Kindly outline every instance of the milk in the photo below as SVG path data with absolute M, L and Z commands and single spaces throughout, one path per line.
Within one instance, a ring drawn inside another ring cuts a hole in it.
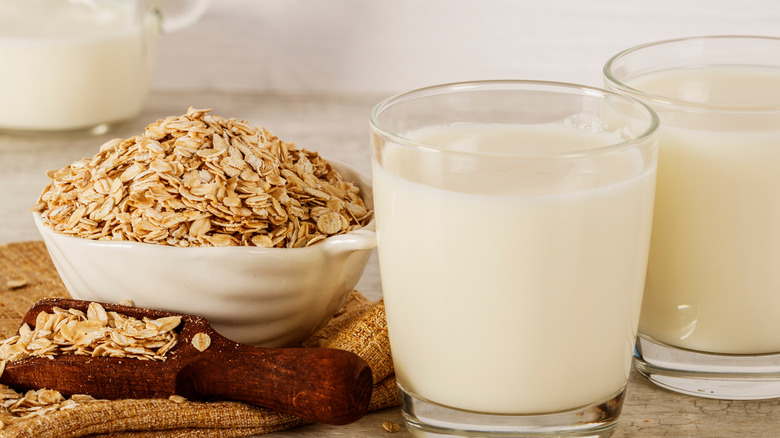
M 405 135 L 414 139 L 460 150 L 488 150 L 498 155 L 479 166 L 460 164 L 458 156 L 443 164 L 435 153 L 417 162 L 413 151 L 390 144 L 373 161 L 374 194 L 382 284 L 396 375 L 405 390 L 421 398 L 450 407 L 488 413 L 523 414 L 572 409 L 610 398 L 627 383 L 637 325 L 647 257 L 654 185 L 654 166 L 645 167 L 636 149 L 602 160 L 603 168 L 588 159 L 578 159 L 551 169 L 529 158 L 526 166 L 509 167 L 501 154 L 522 147 L 529 156 L 561 144 L 586 147 L 618 141 L 609 135 L 559 126 L 465 125 L 433 128 Z
M 679 121 L 661 112 L 657 195 L 647 283 L 640 326 L 641 332 L 667 344 L 700 351 L 735 354 L 780 352 L 780 110 L 773 115 L 755 114 L 745 117 L 733 112 L 722 117 L 693 115 L 688 119 Z M 738 110 L 771 105 L 780 108 L 780 68 L 713 67 L 663 72 L 634 80 L 628 85 L 645 92 L 716 105 L 730 105 Z M 675 126 L 681 122 L 696 129 Z
M 110 123 L 131 118 L 139 112 L 147 95 L 153 65 L 156 24 L 153 17 L 137 16 L 133 8 L 134 2 L 72 2 L 57 0 L 0 0 L 0 59 L 4 60 L 0 73 L 0 129 L 21 130 L 59 130 L 89 128 L 102 123 Z

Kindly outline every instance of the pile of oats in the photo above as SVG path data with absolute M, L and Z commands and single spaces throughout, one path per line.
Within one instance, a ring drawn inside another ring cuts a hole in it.
M 59 354 L 68 354 L 135 358 L 146 360 L 165 360 L 165 354 L 178 343 L 178 334 L 174 330 L 181 322 L 181 317 L 173 316 L 154 319 L 146 318 L 142 320 L 112 311 L 108 312 L 98 303 L 92 302 L 85 313 L 76 309 L 53 308 L 53 313 L 41 312 L 37 315 L 35 327 L 31 328 L 26 324 L 22 325 L 17 334 L 0 342 L 0 376 L 8 362 L 20 360 L 30 357 L 44 357 L 51 358 Z
M 23 394 L 17 392 L 8 386 L 0 384 L 0 429 L 20 419 L 45 415 L 51 412 L 71 409 L 81 405 L 102 401 L 88 395 L 78 394 L 66 399 L 59 391 L 46 389 L 30 390 Z
M 373 214 L 365 205 L 356 186 L 344 180 L 331 164 L 317 154 L 282 141 L 265 128 L 249 126 L 247 122 L 221 118 L 210 113 L 210 109 L 189 109 L 184 116 L 164 118 L 146 127 L 145 134 L 126 139 L 114 139 L 102 145 L 97 155 L 48 173 L 51 181 L 32 210 L 40 212 L 44 224 L 60 233 L 96 240 L 124 240 L 175 246 L 252 246 L 294 248 L 311 245 L 332 235 L 345 233 L 366 225 Z
M 52 313 L 40 312 L 37 316 L 34 329 L 23 323 L 16 335 L 6 339 L 0 343 L 0 376 L 4 370 L 7 363 L 31 357 L 44 357 L 51 358 L 59 354 L 70 354 L 96 356 L 126 357 L 147 360 L 165 360 L 165 354 L 178 343 L 178 334 L 174 330 L 181 322 L 181 317 L 175 316 L 154 319 L 146 318 L 142 320 L 112 311 L 107 312 L 99 303 L 91 302 L 86 313 L 76 309 L 53 308 Z M 0 429 L 19 419 L 73 408 L 79 405 L 100 401 L 88 395 L 75 395 L 66 399 L 59 391 L 47 389 L 31 390 L 22 395 L 6 385 L 0 384 Z

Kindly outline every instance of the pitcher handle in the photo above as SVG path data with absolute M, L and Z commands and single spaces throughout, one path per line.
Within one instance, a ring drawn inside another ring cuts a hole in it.
M 155 2 L 155 11 L 162 16 L 161 25 L 163 33 L 169 33 L 178 31 L 193 24 L 201 17 L 208 6 L 209 0 L 159 0 Z

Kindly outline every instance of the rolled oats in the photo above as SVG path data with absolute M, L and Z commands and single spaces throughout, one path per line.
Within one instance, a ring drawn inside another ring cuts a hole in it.
M 28 282 L 26 279 L 15 279 L 11 280 L 6 281 L 6 287 L 11 290 L 23 288 L 23 287 L 27 286 Z
M 193 336 L 191 342 L 194 347 L 201 352 L 205 351 L 209 347 L 211 343 L 211 339 L 209 335 L 203 332 L 199 332 Z
M 73 354 L 77 355 L 123 357 L 151 360 L 165 360 L 165 354 L 177 344 L 178 334 L 175 329 L 181 322 L 181 317 L 177 316 L 139 319 L 112 311 L 108 312 L 99 303 L 91 302 L 86 313 L 76 309 L 65 309 L 54 307 L 52 313 L 44 312 L 38 313 L 34 329 L 24 323 L 19 329 L 17 334 L 0 342 L 0 376 L 7 363 L 31 357 L 44 357 L 51 358 L 59 354 Z
M 400 427 L 397 423 L 393 422 L 385 422 L 382 424 L 382 428 L 386 431 L 390 433 L 395 433 L 400 431 Z
M 79 394 L 66 399 L 60 392 L 48 389 L 30 390 L 23 394 L 16 391 L 6 385 L 0 384 L 0 429 L 20 419 L 44 415 L 54 411 L 71 409 L 77 406 L 101 401 L 87 395 Z
M 40 212 L 44 224 L 59 233 L 97 240 L 124 240 L 175 246 L 255 246 L 297 248 L 311 245 L 331 235 L 345 233 L 368 224 L 373 214 L 365 205 L 356 186 L 344 180 L 331 164 L 317 154 L 280 140 L 266 128 L 250 126 L 247 122 L 221 118 L 210 113 L 210 109 L 189 109 L 185 115 L 167 117 L 147 126 L 143 134 L 127 139 L 114 139 L 103 144 L 96 155 L 47 174 L 51 179 L 32 210 Z
M 175 403 L 182 403 L 188 400 L 184 397 L 179 395 L 174 395 L 176 394 L 169 396 L 169 400 Z

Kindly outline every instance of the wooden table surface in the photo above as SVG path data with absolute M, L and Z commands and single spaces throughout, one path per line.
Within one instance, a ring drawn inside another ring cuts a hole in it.
M 319 152 L 324 157 L 353 165 L 368 175 L 370 171 L 368 112 L 383 96 L 324 96 L 250 94 L 203 92 L 152 93 L 142 114 L 134 120 L 118 126 L 108 133 L 98 136 L 78 134 L 56 135 L 14 135 L 0 134 L 0 243 L 41 239 L 34 227 L 29 209 L 47 182 L 46 171 L 64 166 L 76 160 L 93 155 L 104 141 L 116 137 L 128 137 L 139 134 L 148 123 L 165 116 L 184 114 L 188 107 L 212 108 L 217 115 L 246 120 L 255 125 L 265 126 L 285 141 L 291 141 L 301 147 Z M 654 386 L 634 372 L 631 379 L 621 421 L 614 437 L 768 437 L 780 435 L 780 399 L 757 401 L 727 401 L 698 398 L 677 394 Z M 405 429 L 393 434 L 384 431 L 382 424 L 387 421 L 403 424 L 400 409 L 394 408 L 369 414 L 358 422 L 345 426 L 311 425 L 269 435 L 275 437 L 411 437 Z M 372 257 L 364 275 L 357 288 L 370 299 L 377 300 L 382 296 L 376 259 Z

